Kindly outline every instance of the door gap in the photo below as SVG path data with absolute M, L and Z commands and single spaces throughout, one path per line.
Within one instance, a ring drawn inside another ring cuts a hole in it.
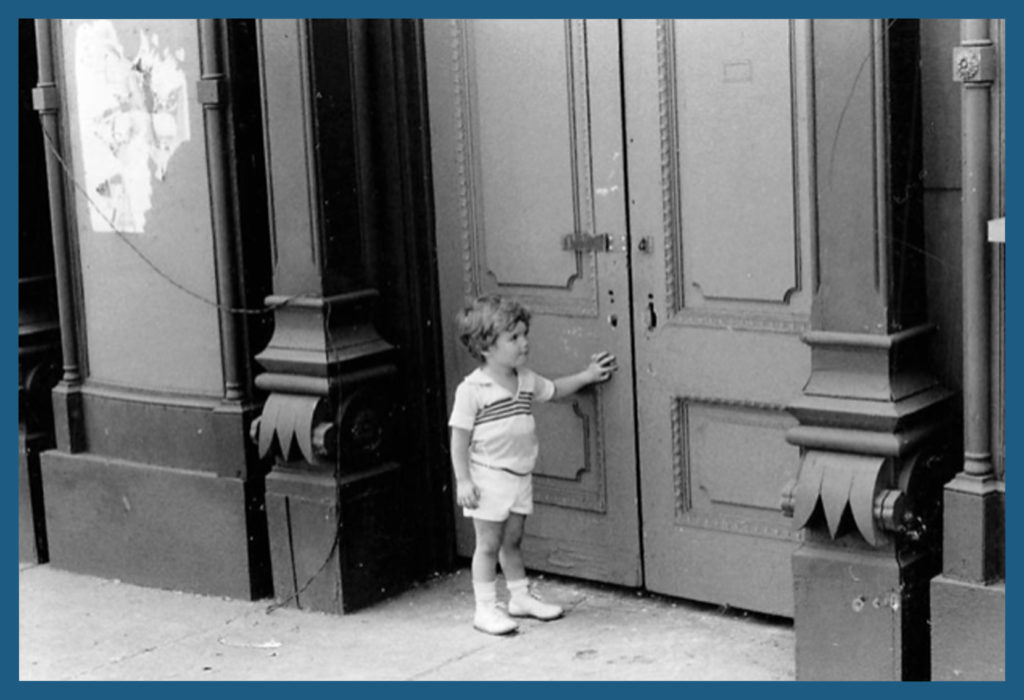
M 646 569 L 645 565 L 643 501 L 641 492 L 642 484 L 640 441 L 638 377 L 635 312 L 634 283 L 629 171 L 629 127 L 627 123 L 625 80 L 625 61 L 623 20 L 619 20 L 617 24 L 618 35 L 620 100 L 622 157 L 622 163 L 625 215 L 625 260 L 627 276 L 629 346 L 633 404 L 632 411 L 634 436 L 635 500 L 637 511 L 638 533 L 638 559 L 640 588 L 646 589 Z

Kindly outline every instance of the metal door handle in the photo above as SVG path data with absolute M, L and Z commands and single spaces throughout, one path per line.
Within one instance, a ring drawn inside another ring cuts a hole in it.
M 638 250 L 643 253 L 648 254 L 653 253 L 653 239 L 649 236 L 641 237 L 638 243 Z

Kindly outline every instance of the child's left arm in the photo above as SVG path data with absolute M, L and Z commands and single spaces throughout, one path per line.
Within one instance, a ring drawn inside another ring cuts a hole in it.
M 615 356 L 607 352 L 603 352 L 592 355 L 590 364 L 586 369 L 578 373 L 559 378 L 554 380 L 555 390 L 553 400 L 561 399 L 574 394 L 584 387 L 594 383 L 607 381 L 618 368 Z

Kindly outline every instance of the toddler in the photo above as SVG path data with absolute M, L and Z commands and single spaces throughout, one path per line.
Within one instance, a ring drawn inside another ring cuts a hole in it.
M 549 620 L 562 616 L 562 607 L 541 601 L 529 591 L 521 550 L 525 519 L 533 509 L 531 474 L 539 451 L 531 403 L 564 398 L 590 384 L 607 380 L 617 368 L 615 357 L 608 353 L 593 354 L 589 367 L 578 373 L 551 381 L 526 368 L 530 312 L 516 301 L 495 295 L 480 297 L 457 315 L 459 339 L 481 366 L 466 377 L 457 388 L 450 422 L 452 459 L 457 488 L 457 501 L 466 516 L 473 518 L 475 537 L 472 573 L 476 609 L 473 626 L 482 632 L 499 635 L 515 631 L 518 625 L 508 615 Z M 496 605 L 496 573 L 499 562 L 510 593 L 507 614 Z

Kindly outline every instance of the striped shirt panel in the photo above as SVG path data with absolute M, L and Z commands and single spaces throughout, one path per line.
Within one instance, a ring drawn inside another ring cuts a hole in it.
M 538 446 L 532 408 L 533 402 L 548 401 L 554 396 L 554 386 L 552 382 L 524 368 L 519 372 L 517 392 L 514 396 L 487 376 L 482 370 L 477 370 L 466 377 L 457 389 L 449 426 L 471 431 L 469 459 L 475 463 L 525 474 L 533 470 L 538 452 Z
M 500 420 L 518 415 L 532 415 L 533 392 L 520 392 L 517 397 L 501 399 L 490 404 L 478 410 L 474 420 L 474 427 L 486 423 Z

